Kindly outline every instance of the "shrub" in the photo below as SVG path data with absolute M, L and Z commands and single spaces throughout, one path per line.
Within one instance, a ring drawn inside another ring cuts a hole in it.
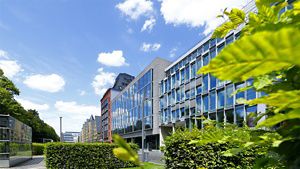
M 191 131 L 186 130 L 181 132 L 181 130 L 177 131 L 171 136 L 167 137 L 165 140 L 165 147 L 161 147 L 164 153 L 166 164 L 166 168 L 171 169 L 194 169 L 203 167 L 204 168 L 244 168 L 242 169 L 252 168 L 256 159 L 263 157 L 267 150 L 267 147 L 257 146 L 246 149 L 239 150 L 239 143 L 234 139 L 242 139 L 246 140 L 251 141 L 252 137 L 258 137 L 252 135 L 259 135 L 257 134 L 252 134 L 251 130 L 240 128 L 234 128 L 224 129 L 214 127 L 216 128 L 206 129 L 204 130 L 194 129 Z M 226 155 L 225 152 L 229 152 L 236 149 L 237 153 L 233 155 Z M 230 141 L 221 138 L 230 138 L 228 137 L 235 138 Z
M 43 155 L 44 153 L 45 144 L 39 143 L 32 143 L 32 155 Z
M 115 157 L 112 150 L 118 146 L 114 144 L 102 143 L 78 143 L 74 144 L 70 143 L 47 143 L 45 150 L 46 167 L 50 169 L 72 168 L 73 169 L 88 169 L 92 168 L 97 169 L 97 168 L 106 169 L 112 169 L 130 167 L 134 167 L 135 165 L 129 162 L 124 162 Z M 138 150 L 138 146 L 135 144 L 129 144 L 136 152 Z

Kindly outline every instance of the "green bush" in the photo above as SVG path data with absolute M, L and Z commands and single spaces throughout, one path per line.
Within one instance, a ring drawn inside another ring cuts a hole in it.
M 103 169 L 112 169 L 130 167 L 134 167 L 135 165 L 129 162 L 124 162 L 115 157 L 112 150 L 118 146 L 114 144 L 102 143 L 78 143 L 74 144 L 70 143 L 47 143 L 45 150 L 46 167 L 50 169 L 72 168 L 73 169 L 91 169 L 89 168 L 98 169 L 96 168 Z M 138 146 L 135 144 L 129 144 L 136 152 L 138 150 Z
M 235 139 L 242 139 L 251 141 L 251 139 L 255 139 L 259 134 L 253 134 L 251 130 L 241 128 L 229 129 L 213 128 L 204 130 L 194 129 L 191 131 L 186 130 L 181 132 L 181 130 L 177 131 L 171 136 L 165 139 L 165 146 L 161 148 L 164 152 L 165 160 L 166 164 L 166 168 L 171 169 L 194 169 L 203 167 L 204 168 L 238 168 L 247 169 L 253 168 L 256 159 L 263 157 L 266 153 L 266 148 L 257 146 L 246 149 L 241 150 L 233 155 L 227 155 L 224 153 L 235 149 L 234 148 L 238 149 L 240 145 L 238 143 Z M 235 138 L 230 141 L 221 138 Z
M 44 153 L 45 144 L 39 143 L 32 143 L 32 155 L 43 155 Z

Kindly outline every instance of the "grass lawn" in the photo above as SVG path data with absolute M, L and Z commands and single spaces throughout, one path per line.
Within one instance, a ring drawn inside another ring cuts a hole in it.
M 143 163 L 144 165 L 144 169 L 164 169 L 164 166 L 163 165 L 159 165 L 151 163 L 148 163 L 147 162 Z M 123 168 L 126 169 L 141 169 L 138 167 L 134 167 L 132 168 Z

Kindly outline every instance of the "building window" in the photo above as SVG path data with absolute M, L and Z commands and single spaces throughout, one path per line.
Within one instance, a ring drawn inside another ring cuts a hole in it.
M 203 76 L 202 90 L 203 94 L 204 93 L 208 92 L 208 75 L 207 74 Z
M 210 107 L 209 105 L 210 109 L 208 110 L 212 111 L 215 111 L 216 109 L 216 92 L 214 91 L 213 90 L 210 94 L 210 99 L 209 103 Z
M 227 86 L 226 87 L 226 92 L 225 99 L 226 103 L 225 101 L 226 104 L 226 108 L 232 107 L 233 105 L 233 95 L 232 97 L 233 89 L 233 85 L 231 84 Z
M 195 62 L 191 64 L 191 79 L 195 78 L 196 76 L 196 66 Z
M 203 57 L 203 66 L 208 65 L 209 61 L 209 57 L 208 54 L 205 54 Z
M 209 114 L 209 119 L 212 120 L 216 120 L 216 113 L 214 112 L 210 113 Z
M 237 100 L 243 98 L 245 98 L 245 92 L 238 92 L 236 95 L 236 103 L 237 105 Z M 235 89 L 238 90 L 245 87 L 245 84 L 244 83 L 240 83 L 235 85 Z
M 216 48 L 214 47 L 210 49 L 210 57 L 212 60 L 215 56 L 216 58 Z
M 180 72 L 181 78 L 181 83 L 182 85 L 185 81 L 185 74 L 184 70 L 186 69 L 182 69 Z
M 221 123 L 225 122 L 224 121 L 224 111 L 223 110 L 219 110 L 217 113 L 217 121 Z
M 202 67 L 201 63 L 201 59 L 199 57 L 196 61 L 196 70 L 198 70 Z
M 202 93 L 202 86 L 200 84 L 199 87 L 198 85 L 196 89 L 197 91 L 196 95 L 197 94 L 198 95 Z
M 176 92 L 176 102 L 180 102 L 181 100 L 180 95 L 181 97 L 181 93 L 180 89 L 177 89 Z
M 180 108 L 181 117 L 184 117 L 185 115 L 185 108 Z
M 236 106 L 235 110 L 236 118 L 236 124 L 240 127 L 242 127 L 244 122 L 244 106 Z
M 201 97 L 199 94 L 196 98 L 196 112 L 197 114 L 201 114 Z
M 229 35 L 226 39 L 226 45 L 228 45 L 233 42 L 234 38 L 233 34 Z
M 208 50 L 209 48 L 209 41 L 207 42 L 203 45 L 203 48 L 204 52 Z
M 181 87 L 181 101 L 184 101 L 185 99 L 184 87 Z
M 177 87 L 180 83 L 180 78 L 179 71 L 176 71 L 175 78 L 176 76 L 176 80 L 175 84 Z
M 210 90 L 215 88 L 216 86 L 216 78 L 210 74 Z
M 174 88 L 175 86 L 175 74 L 171 76 L 173 77 L 170 79 L 172 79 L 171 84 L 171 88 Z
M 234 113 L 233 109 L 229 109 L 231 110 L 226 110 L 225 112 L 226 118 L 226 122 L 229 123 L 233 124 L 234 122 Z
M 195 88 L 191 88 L 190 92 L 191 90 L 190 94 L 190 98 L 192 99 L 195 98 Z
M 190 78 L 190 69 L 189 65 L 186 65 L 185 70 L 185 78 L 187 82 Z
M 185 92 L 185 97 L 186 101 L 188 99 L 190 99 L 190 91 L 188 90 L 186 91 Z
M 195 107 L 194 107 L 190 109 L 191 115 L 195 115 L 195 110 L 196 112 Z
M 216 45 L 216 39 L 210 39 L 210 47 L 212 47 Z
M 203 109 L 202 107 L 203 112 L 208 112 L 208 104 L 209 106 L 208 102 L 209 104 L 208 95 L 206 95 L 202 97 L 203 103 L 202 102 Z
M 185 116 L 189 116 L 189 106 L 186 106 L 185 109 Z
M 175 90 L 173 89 L 171 93 L 172 95 L 171 100 L 171 104 L 175 104 Z
M 225 98 L 224 95 L 224 89 L 220 90 L 217 92 L 217 108 L 219 109 L 224 107 Z
M 250 127 L 255 127 L 256 126 L 255 121 L 255 117 L 250 117 L 249 116 L 250 112 L 251 113 L 257 114 L 257 106 L 248 106 L 246 109 L 247 117 L 248 117 L 250 118 L 247 118 L 247 125 Z

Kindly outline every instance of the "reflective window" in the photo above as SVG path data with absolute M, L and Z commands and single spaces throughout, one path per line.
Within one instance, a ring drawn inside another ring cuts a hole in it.
M 209 57 L 208 54 L 205 54 L 203 57 L 203 66 L 208 65 L 209 61 Z
M 202 97 L 203 103 L 202 102 L 203 109 L 202 107 L 203 112 L 207 112 L 208 110 L 208 103 L 209 99 L 208 101 L 208 95 L 206 95 Z
M 191 64 L 191 78 L 195 78 L 196 76 L 196 66 L 195 62 Z
M 233 95 L 232 97 L 233 89 L 233 85 L 232 84 L 227 86 L 226 87 L 226 93 L 225 98 L 226 108 L 234 106 L 233 105 Z
M 176 80 L 175 84 L 178 85 L 180 84 L 180 78 L 179 71 L 177 71 L 175 75 L 176 79 Z
M 236 120 L 236 124 L 240 127 L 244 126 L 243 125 L 244 119 L 244 106 L 238 106 L 235 108 Z
M 216 55 L 216 48 L 214 47 L 210 49 L 210 58 L 213 59 Z
M 203 51 L 207 51 L 209 48 L 209 42 L 206 42 L 203 46 Z
M 238 92 L 236 95 L 236 102 L 237 104 L 237 100 L 241 98 L 245 98 L 245 92 Z M 243 83 L 239 83 L 241 84 L 236 84 L 235 86 L 236 90 L 238 90 L 245 87 L 245 84 Z
M 189 116 L 189 106 L 186 106 L 185 109 L 185 116 Z
M 185 74 L 184 70 L 186 69 L 182 69 L 180 72 L 181 76 L 181 83 L 182 85 L 185 81 Z
M 191 115 L 195 115 L 196 112 L 195 107 L 191 108 L 190 111 Z
M 225 41 L 226 41 L 226 45 L 227 45 L 233 42 L 234 38 L 233 34 L 231 34 L 231 35 L 227 37 Z
M 202 66 L 201 65 L 201 59 L 199 57 L 196 61 L 196 70 L 199 70 Z M 196 71 L 196 72 L 197 72 L 198 71 Z
M 181 101 L 184 101 L 185 99 L 184 87 L 181 87 Z
M 216 93 L 217 92 L 213 91 L 209 93 L 211 94 L 209 95 L 210 97 L 209 104 L 210 106 L 209 105 L 210 109 L 208 110 L 213 111 L 217 110 L 216 109 Z
M 176 89 L 176 102 L 180 102 L 181 100 L 180 95 L 181 97 L 181 93 L 180 89 Z
M 219 110 L 217 113 L 217 121 L 222 123 L 223 121 L 224 123 L 224 111 L 223 110 Z
M 208 91 L 208 75 L 207 74 L 203 76 L 202 90 L 203 94 L 204 93 Z
M 196 113 L 199 114 L 201 113 L 201 97 L 199 94 L 196 98 L 196 106 L 197 110 L 196 108 Z
M 221 43 L 219 42 L 223 41 L 224 38 L 217 38 L 217 43 Z
M 220 90 L 217 92 L 217 108 L 219 109 L 224 107 L 225 98 L 224 95 L 224 89 Z
M 216 78 L 210 74 L 210 89 L 214 89 L 216 86 Z
M 225 43 L 220 44 L 217 48 L 217 52 L 219 53 L 225 46 Z
M 189 78 L 190 80 L 190 69 L 189 65 L 186 65 L 185 72 L 185 78 L 187 82 Z
M 199 87 L 198 85 L 196 89 L 197 91 L 196 95 L 197 94 L 198 95 L 202 93 L 202 86 L 200 84 Z
M 172 76 L 171 80 L 172 78 L 171 84 L 171 88 L 174 88 L 175 86 L 175 75 L 172 75 Z
M 257 113 L 257 106 L 249 106 L 246 108 L 247 118 L 247 125 L 250 127 L 255 127 L 256 123 L 255 125 L 255 117 L 249 117 L 250 113 L 258 114 Z
M 226 122 L 229 123 L 233 124 L 234 122 L 234 112 L 231 108 L 231 110 L 226 110 L 225 112 L 226 118 Z
M 247 92 L 247 100 L 252 100 L 256 98 L 256 91 L 252 88 L 250 89 L 249 89 L 245 92 Z
M 171 104 L 175 104 L 175 90 L 172 90 L 171 95 L 172 93 L 171 100 Z
M 195 88 L 191 88 L 190 92 L 190 96 L 191 98 L 195 98 Z
M 209 119 L 212 120 L 216 120 L 216 113 L 214 112 L 210 113 L 209 114 Z
M 216 44 L 216 39 L 210 39 L 210 47 L 217 45 Z
M 180 111 L 181 117 L 184 117 L 185 115 L 185 108 L 181 108 Z
M 185 91 L 185 99 L 190 99 L 190 91 L 188 90 L 189 91 Z

